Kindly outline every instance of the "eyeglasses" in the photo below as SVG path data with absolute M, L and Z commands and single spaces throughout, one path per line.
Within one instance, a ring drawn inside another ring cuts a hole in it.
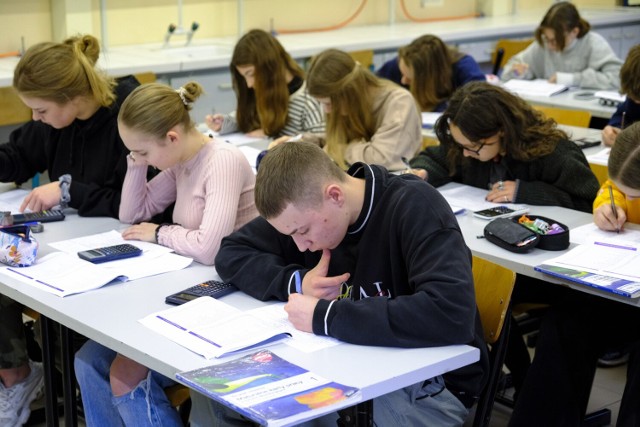
M 480 151 L 486 146 L 490 145 L 494 145 L 500 142 L 500 137 L 498 134 L 495 141 L 479 141 L 479 145 L 477 149 L 473 149 L 461 144 L 458 142 L 452 139 L 455 145 L 460 148 L 460 149 L 465 150 L 476 155 L 479 155 Z

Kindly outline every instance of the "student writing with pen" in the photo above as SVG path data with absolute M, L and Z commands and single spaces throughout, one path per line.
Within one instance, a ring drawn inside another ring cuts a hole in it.
M 233 86 L 237 99 L 237 108 L 232 114 L 210 114 L 204 119 L 211 130 L 225 134 L 239 131 L 256 137 L 273 137 L 292 136 L 303 132 L 316 133 L 324 133 L 324 116 L 320 104 L 313 98 L 307 94 L 303 70 L 284 49 L 277 39 L 265 31 L 254 29 L 245 34 L 236 44 L 230 64 Z
M 615 112 L 602 132 L 602 140 L 605 145 L 612 146 L 621 130 L 635 122 L 640 120 L 640 44 L 631 48 L 623 65 L 620 71 L 620 93 L 626 94 L 626 100 L 618 105 Z
M 536 346 L 535 356 L 512 415 L 510 425 L 516 427 L 539 426 L 581 426 L 589 400 L 589 396 L 599 357 L 610 348 L 627 348 L 631 350 L 628 365 L 627 379 L 616 423 L 618 427 L 640 425 L 640 328 L 640 310 L 635 306 L 574 290 L 552 306 L 543 319 Z M 609 180 L 603 184 L 594 203 L 593 221 L 600 229 L 612 231 L 623 228 L 627 222 L 640 224 L 640 123 L 636 123 L 622 130 L 611 150 L 608 162 Z M 611 193 L 613 193 L 617 219 L 612 209 Z
M 524 50 L 510 59 L 505 66 L 501 78 L 505 81 L 513 78 L 526 79 L 544 79 L 553 83 L 599 89 L 615 89 L 619 87 L 619 73 L 622 62 L 616 55 L 606 39 L 600 35 L 590 31 L 590 24 L 582 18 L 574 5 L 568 2 L 557 2 L 548 10 L 535 32 L 535 41 Z
M 437 187 L 453 182 L 487 189 L 486 200 L 496 203 L 522 203 L 530 205 L 548 205 L 565 207 L 590 213 L 599 185 L 583 153 L 552 120 L 545 117 L 521 98 L 500 87 L 484 82 L 471 82 L 456 91 L 449 101 L 449 105 L 433 127 L 441 143 L 437 146 L 428 147 L 410 161 L 413 172 Z M 523 275 L 518 275 L 512 301 L 549 303 L 562 288 Z M 512 374 L 514 386 L 518 392 L 531 359 L 515 323 L 509 341 L 506 363 Z

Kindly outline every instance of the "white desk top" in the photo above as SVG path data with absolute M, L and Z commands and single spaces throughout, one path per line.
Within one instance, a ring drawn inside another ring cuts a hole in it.
M 565 251 L 548 251 L 535 248 L 528 253 L 520 254 L 514 253 L 501 248 L 483 238 L 476 237 L 482 236 L 484 228 L 488 222 L 473 216 L 469 211 L 457 216 L 466 243 L 471 250 L 473 254 L 504 266 L 520 274 L 545 280 L 549 282 L 565 285 L 574 289 L 632 305 L 640 307 L 640 298 L 632 299 L 578 284 L 566 281 L 535 271 L 533 267 L 559 255 Z M 586 213 L 564 208 L 552 206 L 531 206 L 529 212 L 533 215 L 538 215 L 553 219 L 569 227 L 569 230 L 592 222 L 592 215 Z M 442 190 L 454 188 L 462 184 L 451 183 L 439 188 Z M 577 246 L 573 242 L 567 250 Z
M 436 34 L 448 43 L 474 42 L 507 37 L 526 37 L 531 35 L 546 10 L 540 9 L 516 15 L 485 17 L 425 23 L 401 23 L 390 25 L 350 26 L 334 31 L 282 35 L 277 36 L 285 48 L 294 58 L 305 58 L 331 47 L 349 51 L 371 49 L 378 51 L 393 51 L 425 33 Z M 161 42 L 150 44 L 111 47 L 108 52 L 101 55 L 99 64 L 114 76 L 151 71 L 158 73 L 175 73 L 228 67 L 236 37 L 230 36 L 212 39 L 194 39 L 192 46 L 161 49 Z M 631 24 L 640 22 L 640 9 L 618 7 L 608 8 L 585 8 L 581 8 L 581 13 L 594 27 Z M 14 68 L 18 58 L 2 58 L 0 62 L 0 87 L 11 85 Z
M 595 96 L 590 99 L 580 99 L 576 97 L 582 94 L 594 94 L 597 90 L 572 88 L 569 90 L 549 97 L 543 96 L 538 96 L 522 95 L 522 97 L 530 103 L 545 106 L 576 110 L 582 110 L 590 112 L 593 117 L 603 118 L 609 120 L 616 110 L 616 107 L 601 105 Z
M 209 361 L 195 354 L 142 326 L 137 320 L 151 313 L 168 307 L 164 302 L 164 297 L 194 284 L 216 277 L 214 268 L 195 264 L 184 270 L 121 284 L 112 285 L 85 293 L 61 298 L 3 277 L 0 283 L 0 292 L 40 312 L 44 315 L 165 375 L 173 378 L 175 373 L 216 363 L 230 359 L 216 359 Z M 276 354 L 313 372 L 341 383 L 360 387 L 364 401 L 477 361 L 479 357 L 478 349 L 464 345 L 433 348 L 409 349 L 361 346 L 343 344 L 311 353 L 305 353 L 281 343 L 268 347 Z M 45 233 L 38 235 L 43 255 L 52 250 L 43 243 L 125 227 L 111 218 L 81 218 L 72 214 L 63 222 L 45 224 Z M 265 304 L 239 292 L 224 297 L 224 301 L 244 310 Z M 380 369 L 381 361 L 394 361 L 384 364 L 384 369 Z

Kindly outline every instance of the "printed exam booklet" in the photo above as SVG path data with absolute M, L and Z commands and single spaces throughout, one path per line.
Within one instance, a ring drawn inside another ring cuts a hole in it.
M 254 421 L 266 426 L 288 426 L 335 411 L 341 408 L 357 404 L 361 399 L 360 389 L 329 381 L 266 350 L 261 351 L 217 365 L 210 366 L 176 374 L 177 379 L 213 399 L 233 409 Z

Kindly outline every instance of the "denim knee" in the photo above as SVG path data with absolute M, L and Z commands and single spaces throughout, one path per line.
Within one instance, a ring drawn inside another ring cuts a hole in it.
M 81 388 L 87 379 L 94 381 L 98 378 L 109 380 L 109 373 L 111 365 L 116 356 L 116 352 L 93 341 L 87 341 L 76 353 L 74 360 L 74 365 L 76 378 Z

